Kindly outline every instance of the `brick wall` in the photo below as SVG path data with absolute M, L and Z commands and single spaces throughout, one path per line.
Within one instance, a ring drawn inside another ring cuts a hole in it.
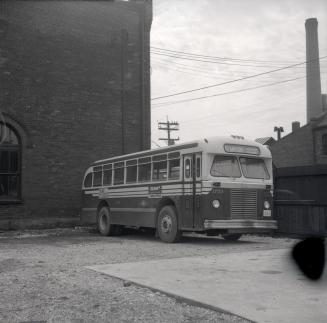
M 22 138 L 22 205 L 0 205 L 0 226 L 14 227 L 40 223 L 67 223 L 69 218 L 77 220 L 81 204 L 81 183 L 84 171 L 93 160 L 149 148 L 150 144 L 150 111 L 149 40 L 150 20 L 144 21 L 144 3 L 151 4 L 147 1 L 118 2 L 106 1 L 7 1 L 1 3 L 0 24 L 0 92 L 0 107 L 9 124 L 13 119 L 24 131 L 17 130 Z
M 311 165 L 315 162 L 314 161 L 313 136 L 312 129 L 310 124 L 309 124 L 300 128 L 294 132 L 284 137 L 280 140 L 272 144 L 270 148 L 272 153 L 273 161 L 274 165 L 278 168 L 283 167 L 304 166 Z

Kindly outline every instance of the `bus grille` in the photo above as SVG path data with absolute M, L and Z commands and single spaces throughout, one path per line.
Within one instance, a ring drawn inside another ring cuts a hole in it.
M 233 189 L 231 191 L 231 219 L 257 219 L 257 190 Z

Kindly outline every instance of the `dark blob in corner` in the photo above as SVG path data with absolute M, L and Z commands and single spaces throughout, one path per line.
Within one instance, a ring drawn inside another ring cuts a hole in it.
M 304 240 L 295 245 L 292 252 L 292 255 L 295 261 L 298 265 L 302 272 L 309 278 L 313 280 L 318 280 L 321 276 L 323 272 L 325 263 L 325 242 L 323 238 L 311 237 Z

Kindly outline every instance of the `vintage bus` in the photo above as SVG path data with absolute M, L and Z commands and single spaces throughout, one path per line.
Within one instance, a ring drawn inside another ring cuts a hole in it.
M 145 151 L 95 161 L 86 171 L 82 187 L 83 197 L 82 222 L 95 223 L 101 235 L 116 235 L 121 233 L 124 227 L 155 228 L 160 239 L 166 242 L 177 242 L 183 231 L 203 232 L 209 235 L 222 235 L 225 239 L 236 240 L 244 233 L 270 232 L 278 227 L 272 216 L 272 161 L 270 149 L 256 142 L 246 140 L 241 137 L 232 136 L 211 138 Z

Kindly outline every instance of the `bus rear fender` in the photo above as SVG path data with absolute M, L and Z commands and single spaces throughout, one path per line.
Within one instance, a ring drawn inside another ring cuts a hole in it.
M 98 214 L 101 208 L 104 207 L 104 206 L 109 208 L 109 205 L 106 200 L 101 200 L 97 207 L 97 214 Z

